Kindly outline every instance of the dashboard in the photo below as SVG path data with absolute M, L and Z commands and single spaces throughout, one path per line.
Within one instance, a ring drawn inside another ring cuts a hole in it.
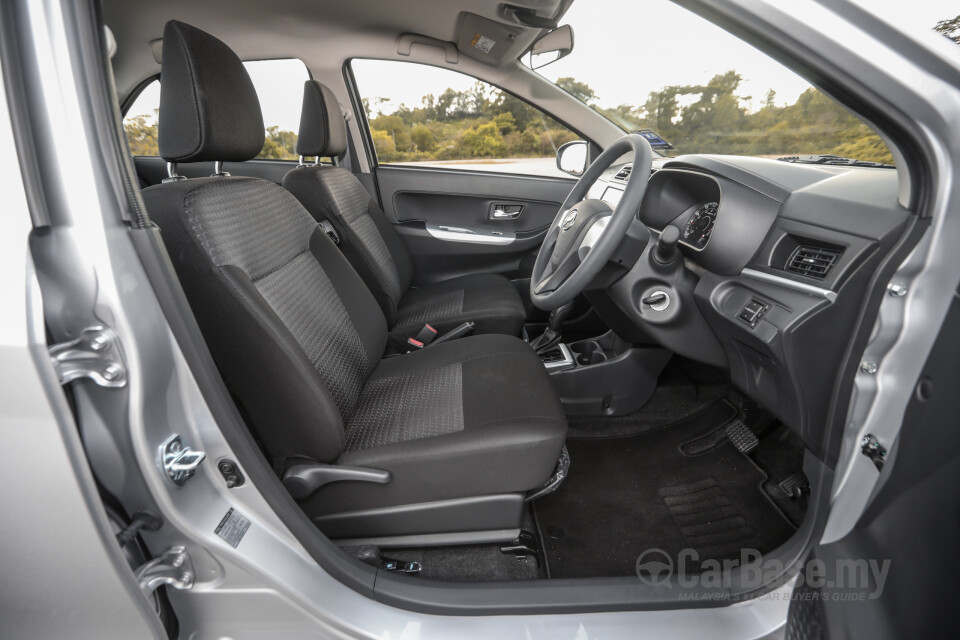
M 825 428 L 830 402 L 851 337 L 870 293 L 873 277 L 915 218 L 898 203 L 899 186 L 896 171 L 888 169 L 795 164 L 750 157 L 691 155 L 667 160 L 654 167 L 636 217 L 654 236 L 634 267 L 607 287 L 587 293 L 596 310 L 621 337 L 636 344 L 659 344 L 689 358 L 726 369 L 735 385 L 747 396 L 764 405 L 801 436 L 813 453 L 826 456 Z M 683 267 L 667 274 L 646 256 L 668 225 L 678 228 Z M 610 167 L 591 188 L 588 197 L 601 199 L 615 207 L 632 171 L 629 163 Z M 657 286 L 671 292 L 677 304 L 663 311 L 644 306 L 641 299 Z
M 691 207 L 695 211 L 687 217 L 685 214 L 686 221 L 683 225 L 681 232 L 681 241 L 687 246 L 696 250 L 703 250 L 708 242 L 719 212 L 719 202 L 713 201 Z

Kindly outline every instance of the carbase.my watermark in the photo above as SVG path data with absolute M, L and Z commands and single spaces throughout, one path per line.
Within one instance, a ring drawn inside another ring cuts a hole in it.
M 764 559 L 761 553 L 754 549 L 742 549 L 739 559 L 702 559 L 695 549 L 682 549 L 675 558 L 662 549 L 655 548 L 644 551 L 636 560 L 636 572 L 641 581 L 652 586 L 728 590 L 735 586 L 739 590 L 759 589 L 783 575 L 787 567 L 779 559 Z M 849 600 L 871 600 L 881 597 L 890 569 L 891 559 L 839 559 L 829 563 L 818 558 L 807 561 L 796 577 L 796 586 L 806 585 L 812 588 L 795 594 L 810 599 Z M 739 570 L 734 581 L 734 569 Z M 701 591 L 697 597 L 705 597 Z

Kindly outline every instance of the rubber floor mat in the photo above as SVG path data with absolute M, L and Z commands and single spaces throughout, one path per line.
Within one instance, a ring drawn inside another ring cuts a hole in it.
M 762 490 L 766 475 L 728 440 L 698 455 L 684 455 L 679 446 L 724 426 L 736 417 L 736 408 L 722 399 L 689 418 L 641 435 L 613 438 L 571 438 L 566 441 L 571 459 L 569 476 L 557 491 L 533 502 L 550 577 L 557 578 L 636 575 L 637 558 L 646 551 L 658 548 L 675 560 L 683 549 L 695 550 L 700 562 L 709 559 L 736 559 L 744 547 L 764 553 L 783 543 L 795 530 Z M 687 563 L 687 568 L 696 571 L 698 566 Z

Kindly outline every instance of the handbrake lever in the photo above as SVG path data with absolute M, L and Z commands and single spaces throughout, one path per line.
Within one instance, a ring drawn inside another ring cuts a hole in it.
M 439 336 L 427 345 L 426 348 L 429 348 L 441 343 L 470 335 L 474 332 L 475 327 L 475 323 L 469 321 L 461 324 L 449 331 Z

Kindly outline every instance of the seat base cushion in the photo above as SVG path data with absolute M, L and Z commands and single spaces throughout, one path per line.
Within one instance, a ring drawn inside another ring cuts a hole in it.
M 385 485 L 343 481 L 324 486 L 302 505 L 310 516 L 475 496 L 523 492 L 538 487 L 550 477 L 560 454 L 566 435 L 566 419 L 543 364 L 529 346 L 517 338 L 500 335 L 472 336 L 406 355 L 383 360 L 370 377 L 346 430 L 346 452 L 339 457 L 338 464 L 389 470 L 393 480 Z
M 411 289 L 405 293 L 399 303 L 396 321 L 390 333 L 405 342 L 406 337 L 416 334 L 427 322 L 443 333 L 466 321 L 476 322 L 475 334 L 499 334 L 519 336 L 526 318 L 526 312 L 519 294 L 514 285 L 504 277 L 496 274 L 471 274 Z

